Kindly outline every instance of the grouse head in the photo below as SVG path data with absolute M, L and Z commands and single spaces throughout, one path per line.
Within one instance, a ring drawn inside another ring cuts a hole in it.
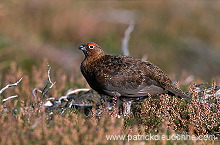
M 79 46 L 79 49 L 82 50 L 85 55 L 85 58 L 89 58 L 90 57 L 94 58 L 98 58 L 105 55 L 104 52 L 99 45 L 93 42 L 88 42 Z

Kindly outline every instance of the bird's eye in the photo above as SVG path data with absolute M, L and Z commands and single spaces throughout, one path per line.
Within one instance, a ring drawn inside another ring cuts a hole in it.
M 92 49 L 95 47 L 92 45 L 90 45 L 89 48 Z

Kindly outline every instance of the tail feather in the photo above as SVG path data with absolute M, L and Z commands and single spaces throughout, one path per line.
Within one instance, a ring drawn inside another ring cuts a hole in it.
M 185 93 L 180 89 L 175 86 L 172 85 L 170 86 L 167 88 L 165 88 L 169 91 L 168 94 L 170 93 L 172 95 L 180 97 L 178 98 L 190 99 L 191 97 Z

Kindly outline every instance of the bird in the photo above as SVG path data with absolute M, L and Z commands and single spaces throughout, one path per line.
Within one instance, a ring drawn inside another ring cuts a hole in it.
M 80 68 L 81 72 L 91 88 L 101 94 L 107 95 L 112 97 L 133 98 L 137 98 L 151 96 L 161 94 L 165 92 L 173 96 L 176 96 L 180 98 L 188 98 L 190 97 L 179 88 L 175 85 L 172 82 L 168 75 L 163 72 L 160 68 L 149 61 L 144 61 L 140 59 L 131 56 L 121 55 L 115 55 L 105 54 L 103 50 L 97 43 L 91 42 L 87 42 L 87 43 L 80 45 L 79 49 L 83 51 L 85 57 L 81 64 Z

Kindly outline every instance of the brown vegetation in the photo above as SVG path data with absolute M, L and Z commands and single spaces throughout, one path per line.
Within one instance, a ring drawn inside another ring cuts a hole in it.
M 205 93 L 205 91 L 195 92 L 195 86 L 190 87 L 193 96 L 192 100 L 184 100 L 166 95 L 154 96 L 151 97 L 142 102 L 133 103 L 132 112 L 133 112 L 128 118 L 117 118 L 115 113 L 107 110 L 102 111 L 100 117 L 96 116 L 97 110 L 93 107 L 91 115 L 87 116 L 79 110 L 74 109 L 74 108 L 62 107 L 50 110 L 43 106 L 46 98 L 56 97 L 64 95 L 69 88 L 78 88 L 77 84 L 84 86 L 80 78 L 75 78 L 75 76 L 69 77 L 62 71 L 51 71 L 51 81 L 58 81 L 43 99 L 41 93 L 37 93 L 38 101 L 36 101 L 31 93 L 32 90 L 36 87 L 41 90 L 45 87 L 46 81 L 48 78 L 46 65 L 38 68 L 34 67 L 32 72 L 32 76 L 27 76 L 13 63 L 10 71 L 5 77 L 4 83 L 15 82 L 23 75 L 23 79 L 19 85 L 12 88 L 8 88 L 1 96 L 1 100 L 12 95 L 17 94 L 18 98 L 11 99 L 1 104 L 0 111 L 0 120 L 1 132 L 0 143 L 3 144 L 115 144 L 128 143 L 128 140 L 120 140 L 116 141 L 112 140 L 107 140 L 106 135 L 146 135 L 150 134 L 171 135 L 175 133 L 194 135 L 213 135 L 220 131 L 219 120 L 220 122 L 219 113 L 220 108 L 219 99 L 216 94 L 215 85 L 211 88 L 205 87 L 202 89 L 211 89 L 211 93 Z M 179 143 L 183 144 L 188 143 L 194 143 L 213 144 L 215 140 L 208 141 L 203 140 L 199 141 L 185 140 L 179 141 L 175 140 L 171 143 Z M 162 140 L 154 141 L 137 140 L 139 141 L 131 141 L 134 143 L 146 142 L 147 143 L 160 143 L 167 144 L 171 141 Z M 210 94 L 209 99 L 204 99 L 204 94 Z M 199 98 L 204 101 L 198 101 Z

